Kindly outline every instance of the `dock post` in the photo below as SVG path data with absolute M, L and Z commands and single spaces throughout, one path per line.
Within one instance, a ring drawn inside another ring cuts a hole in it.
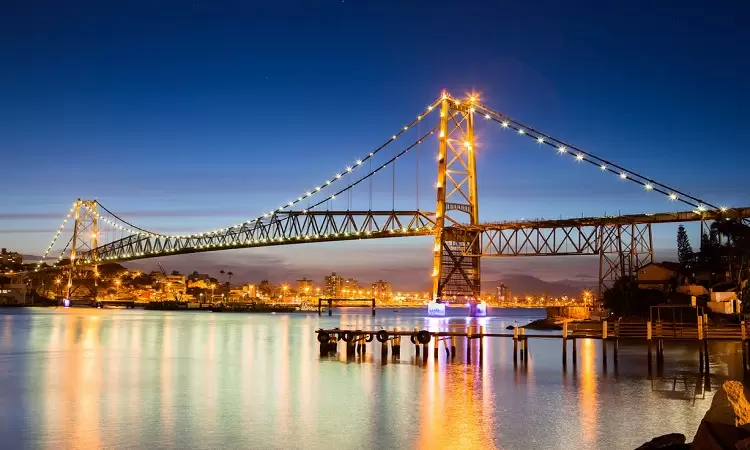
M 437 335 L 435 335 L 434 337 L 433 335 L 434 341 L 434 345 L 433 343 L 434 351 L 434 359 L 438 359 L 439 345 L 439 340 Z
M 607 321 L 603 319 L 602 324 L 602 332 L 601 337 L 603 357 L 603 365 L 605 370 L 606 370 L 607 362 L 607 347 L 606 343 L 607 337 Z
M 471 362 L 471 347 L 472 331 L 470 326 L 467 330 L 466 348 L 467 356 L 467 362 Z
M 568 326 L 568 322 L 564 320 L 563 324 L 562 335 L 562 350 L 563 368 L 565 368 L 567 364 L 567 344 Z
M 331 316 L 332 316 L 332 300 L 330 299 L 328 299 L 328 315 Z
M 650 321 L 647 321 L 646 326 L 647 351 L 649 369 L 650 369 L 652 362 L 652 325 Z
M 521 328 L 520 332 L 521 338 L 521 349 L 522 355 L 521 360 L 527 363 L 528 359 L 528 341 L 526 337 L 525 336 L 525 329 Z
M 388 354 L 388 346 L 389 344 L 387 340 L 384 342 L 382 342 L 381 349 L 381 357 L 383 361 L 387 360 Z
M 703 317 L 698 315 L 697 320 L 697 336 L 699 348 L 699 371 L 703 373 L 704 367 L 704 363 L 705 357 L 703 349 Z
M 426 362 L 428 357 L 428 344 L 424 344 L 422 345 L 423 355 L 423 361 Z
M 372 302 L 372 316 L 375 316 L 376 314 L 375 300 L 373 297 Z
M 577 340 L 575 337 L 571 339 L 572 351 L 572 358 L 573 366 L 575 369 L 577 362 Z
M 707 340 L 703 340 L 704 348 L 704 354 L 705 372 L 707 376 L 708 378 L 709 376 L 709 372 L 710 368 L 709 361 L 709 353 L 708 342 Z
M 483 345 L 485 330 L 485 326 L 480 326 L 479 348 L 480 356 L 480 361 L 482 360 L 483 356 Z
M 613 354 L 614 360 L 615 370 L 617 373 L 618 363 L 619 341 L 619 321 L 614 323 L 615 340 L 614 345 Z
M 322 304 L 320 296 L 318 299 L 318 315 L 321 316 Z
M 392 356 L 396 358 L 400 359 L 401 351 L 400 353 L 401 347 L 401 336 L 396 335 L 393 340 L 392 343 Z M 394 328 L 394 334 L 395 334 L 399 331 L 398 327 Z
M 414 342 L 416 355 L 418 358 L 420 355 L 420 347 L 418 342 Z M 413 330 L 415 335 L 417 332 L 418 334 L 419 329 L 415 327 Z
M 518 339 L 519 331 L 518 327 L 514 327 L 513 332 L 513 362 L 515 366 L 517 364 L 518 354 Z
M 456 354 L 456 336 L 454 335 L 452 336 L 451 337 L 451 358 L 454 358 Z

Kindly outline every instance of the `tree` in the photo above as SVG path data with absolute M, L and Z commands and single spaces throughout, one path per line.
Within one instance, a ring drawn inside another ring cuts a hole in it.
M 224 276 L 226 272 L 225 272 L 222 268 L 219 272 L 223 279 L 223 275 Z
M 687 233 L 683 225 L 679 225 L 677 233 L 677 241 L 678 257 L 680 264 L 684 267 L 690 267 L 692 262 L 693 255 L 693 251 L 691 246 L 689 240 Z
M 233 276 L 234 275 L 232 271 L 231 271 L 227 272 L 227 273 L 229 280 L 230 281 L 228 281 L 231 286 L 231 280 Z

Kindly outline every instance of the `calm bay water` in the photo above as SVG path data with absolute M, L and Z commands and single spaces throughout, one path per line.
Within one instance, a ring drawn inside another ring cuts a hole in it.
M 300 314 L 269 315 L 81 309 L 25 309 L 0 311 L 0 448 L 332 448 L 452 448 L 565 449 L 633 448 L 662 433 L 683 432 L 691 439 L 709 405 L 717 382 L 742 375 L 738 343 L 712 346 L 710 391 L 699 375 L 697 353 L 689 348 L 667 346 L 664 374 L 648 377 L 644 346 L 620 345 L 620 362 L 615 368 L 611 346 L 606 371 L 603 364 L 601 342 L 589 340 L 578 341 L 578 366 L 562 369 L 560 340 L 531 340 L 529 365 L 513 368 L 511 339 L 487 339 L 481 365 L 476 350 L 469 365 L 461 339 L 456 360 L 447 363 L 442 350 L 439 361 L 415 359 L 413 345 L 403 345 L 401 361 L 381 361 L 379 342 L 370 343 L 365 359 L 347 363 L 344 357 L 320 359 L 314 332 L 317 328 L 414 328 L 438 330 L 484 324 L 488 331 L 502 331 L 516 320 L 522 325 L 543 315 L 541 310 L 493 310 L 494 317 L 470 320 L 462 317 L 427 319 L 422 310 L 380 310 L 374 318 L 367 309 L 336 310 L 334 317 Z

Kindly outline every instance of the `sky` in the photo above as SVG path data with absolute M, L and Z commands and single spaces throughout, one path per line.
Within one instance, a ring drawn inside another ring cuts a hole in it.
M 153 231 L 180 234 L 214 229 L 257 217 L 325 181 L 370 152 L 422 112 L 444 89 L 456 96 L 475 91 L 485 104 L 537 129 L 713 203 L 730 206 L 750 206 L 750 189 L 744 179 L 750 158 L 743 144 L 750 116 L 750 86 L 747 82 L 750 3 L 737 1 L 714 5 L 703 2 L 511 2 L 303 1 L 270 2 L 189 0 L 108 2 L 13 0 L 0 3 L 0 151 L 3 169 L 0 202 L 0 246 L 35 255 L 43 252 L 75 198 L 96 199 L 126 220 Z M 684 210 L 688 207 L 559 155 L 487 122 L 477 122 L 477 160 L 481 221 Z M 230 269 L 247 280 L 263 276 L 279 282 L 305 276 L 317 278 L 332 270 L 367 280 L 388 279 L 410 288 L 428 286 L 432 257 L 429 237 L 318 244 L 212 253 L 162 259 L 165 268 Z M 397 162 L 395 172 L 388 169 L 331 208 L 372 209 L 434 209 L 437 142 L 430 138 Z M 484 279 L 498 279 L 509 273 L 525 273 L 549 280 L 596 277 L 599 268 L 594 257 L 485 260 Z M 654 227 L 656 260 L 674 257 L 676 224 Z M 380 163 L 438 122 L 431 118 L 384 151 Z M 695 225 L 687 225 L 694 245 L 700 241 Z M 155 268 L 154 260 L 144 260 L 142 267 Z

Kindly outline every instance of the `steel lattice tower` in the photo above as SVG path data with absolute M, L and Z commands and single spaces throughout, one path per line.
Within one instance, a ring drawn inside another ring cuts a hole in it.
M 480 299 L 480 256 L 473 256 L 479 254 L 479 237 L 466 232 L 456 233 L 452 226 L 478 224 L 478 210 L 474 126 L 474 108 L 470 102 L 462 103 L 444 94 L 441 102 L 440 119 L 436 219 L 434 244 L 433 277 L 433 300 L 439 300 Z
M 97 273 L 96 265 L 93 265 L 93 275 L 91 267 L 85 265 L 91 261 L 79 260 L 78 254 L 86 254 L 96 256 L 98 245 L 98 234 L 99 228 L 98 223 L 97 204 L 97 200 L 85 200 L 77 199 L 75 206 L 75 216 L 74 229 L 72 238 L 70 260 L 70 268 L 68 276 L 67 291 L 66 298 L 70 298 L 71 294 L 75 291 L 73 284 L 74 278 L 79 279 L 86 279 L 92 274 L 94 281 L 93 285 L 96 287 L 97 283 L 96 279 Z M 96 297 L 96 290 L 94 287 L 93 292 Z

